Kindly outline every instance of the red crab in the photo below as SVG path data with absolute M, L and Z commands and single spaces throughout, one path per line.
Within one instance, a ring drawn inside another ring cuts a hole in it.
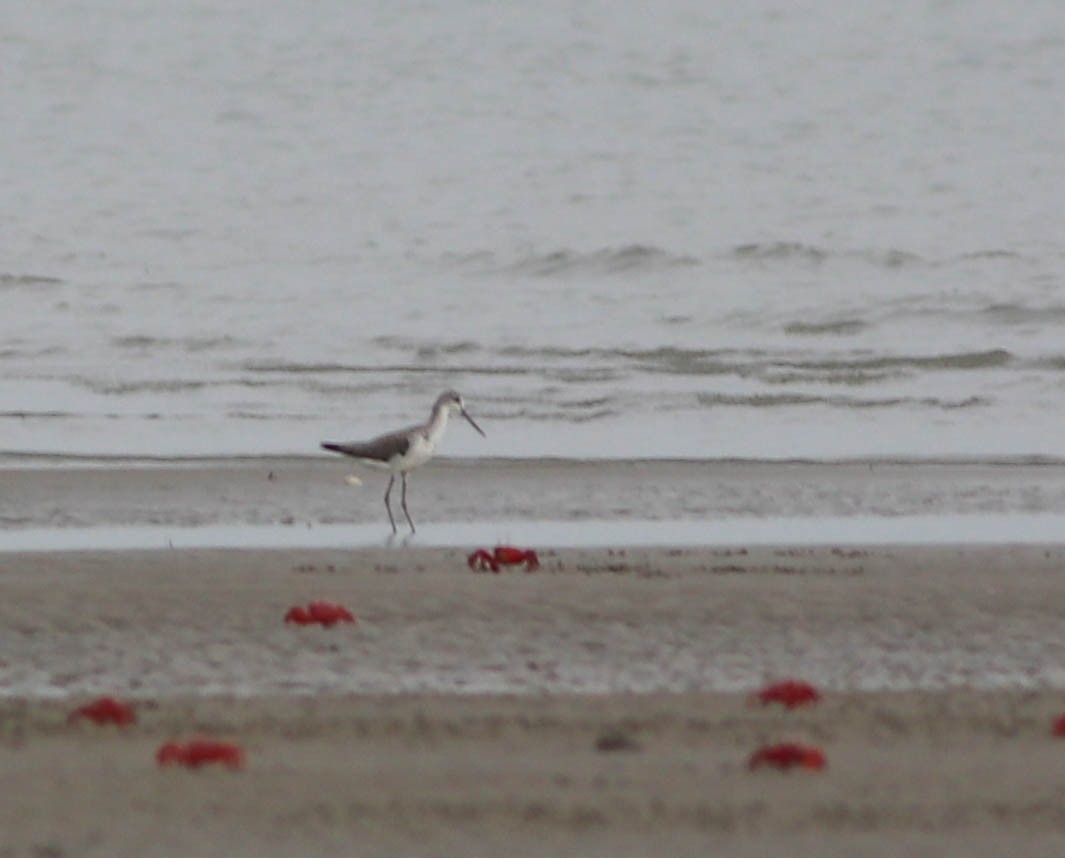
M 468 556 L 467 561 L 469 567 L 478 571 L 490 570 L 495 573 L 500 572 L 502 566 L 514 566 L 524 564 L 527 572 L 535 571 L 540 565 L 537 553 L 533 550 L 528 550 L 506 545 L 495 546 L 491 554 L 485 549 L 478 549 Z
M 231 769 L 241 769 L 245 762 L 245 754 L 242 747 L 233 743 L 209 739 L 194 739 L 185 743 L 170 741 L 161 746 L 156 753 L 156 761 L 159 766 L 180 765 L 190 768 L 198 768 L 209 763 L 219 763 Z
M 112 697 L 104 696 L 71 712 L 68 718 L 69 724 L 84 718 L 90 720 L 99 725 L 108 724 L 114 724 L 120 726 L 127 726 L 136 722 L 136 716 L 132 706 Z
M 321 601 L 310 602 L 307 606 L 292 606 L 284 616 L 284 622 L 300 625 L 319 624 L 325 627 L 329 627 L 338 623 L 352 623 L 356 622 L 354 615 L 342 605 Z
M 793 743 L 782 743 L 775 745 L 762 747 L 753 753 L 748 759 L 748 768 L 753 770 L 763 766 L 771 766 L 784 771 L 796 767 L 814 770 L 823 770 L 827 764 L 825 754 L 820 748 Z
M 1056 719 L 1052 728 L 1052 734 L 1057 737 L 1065 737 L 1065 713 Z
M 822 697 L 815 687 L 804 681 L 789 679 L 770 684 L 756 694 L 756 699 L 763 704 L 780 703 L 789 708 L 795 707 L 819 701 Z

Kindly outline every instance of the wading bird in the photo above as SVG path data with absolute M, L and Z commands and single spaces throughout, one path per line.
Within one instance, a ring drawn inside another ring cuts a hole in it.
M 479 434 L 486 435 L 466 410 L 461 396 L 452 389 L 441 394 L 435 402 L 429 419 L 426 423 L 384 434 L 365 442 L 321 443 L 324 449 L 340 453 L 366 465 L 391 471 L 391 476 L 384 497 L 385 504 L 394 535 L 397 531 L 390 504 L 390 496 L 396 473 L 400 474 L 402 483 L 401 506 L 412 532 L 416 530 L 408 510 L 406 501 L 407 473 L 430 459 L 443 435 L 450 415 L 456 413 L 464 417 Z

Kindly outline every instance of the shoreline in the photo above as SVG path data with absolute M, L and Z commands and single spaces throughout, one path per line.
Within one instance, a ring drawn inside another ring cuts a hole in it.
M 862 455 L 835 457 L 786 456 L 765 458 L 745 456 L 689 457 L 682 456 L 576 457 L 557 456 L 473 456 L 435 455 L 431 461 L 450 466 L 540 466 L 683 465 L 717 467 L 836 466 L 963 467 L 978 466 L 1001 467 L 1065 467 L 1065 457 L 1052 454 L 1036 453 L 988 454 L 932 455 Z M 342 460 L 331 454 L 290 452 L 236 453 L 178 453 L 172 454 L 106 453 L 18 450 L 0 450 L 0 471 L 44 469 L 50 467 L 77 468 L 120 468 L 206 466 L 232 466 L 286 464 L 292 466 Z
M 640 461 L 579 462 L 527 460 L 496 461 L 434 460 L 411 476 L 409 501 L 418 526 L 463 524 L 481 521 L 715 521 L 801 518 L 838 519 L 946 516 L 1065 516 L 1065 464 L 961 464 L 775 463 Z M 111 466 L 90 465 L 0 469 L 5 490 L 0 500 L 0 551 L 4 534 L 18 531 L 102 527 L 198 527 L 228 525 L 277 526 L 381 525 L 386 536 L 387 523 L 382 504 L 387 475 L 354 467 L 342 459 L 243 460 L 176 465 L 165 463 Z M 364 483 L 353 488 L 345 478 L 356 472 Z

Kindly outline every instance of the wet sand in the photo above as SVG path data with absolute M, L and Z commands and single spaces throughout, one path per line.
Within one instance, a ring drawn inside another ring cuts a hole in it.
M 1065 844 L 1064 741 L 1051 737 L 1052 720 L 1065 709 L 1065 550 L 1061 547 L 717 547 L 692 549 L 545 550 L 538 572 L 473 573 L 456 549 L 305 551 L 200 550 L 9 554 L 0 556 L 0 692 L 0 854 L 97 855 L 645 855 L 1057 855 Z M 152 755 L 163 741 L 204 734 L 240 741 L 249 757 L 242 772 L 159 770 Z M 761 743 L 786 740 L 816 743 L 829 758 L 822 772 L 747 771 L 746 758 Z M 140 722 L 127 730 L 64 723 L 69 708 L 102 692 L 138 701 Z M 797 712 L 752 705 L 750 691 L 784 674 L 810 679 L 827 692 L 821 704 Z M 297 628 L 281 623 L 286 607 L 317 597 L 344 602 L 360 619 L 355 627 Z
M 1065 687 L 1065 574 L 1065 548 L 1037 546 L 723 547 L 712 548 L 542 549 L 537 572 L 474 573 L 467 567 L 466 552 L 452 548 L 266 551 L 225 549 L 0 554 L 0 625 L 6 662 L 0 670 L 0 694 L 47 696 L 120 692 L 147 695 L 222 693 L 642 693 L 745 689 L 769 677 L 799 673 L 826 687 L 848 690 L 956 687 L 1009 688 Z M 280 622 L 288 607 L 315 599 L 342 602 L 360 618 L 355 629 L 293 629 Z

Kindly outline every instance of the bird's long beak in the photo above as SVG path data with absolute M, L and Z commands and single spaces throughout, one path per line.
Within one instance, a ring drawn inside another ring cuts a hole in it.
M 467 411 L 463 408 L 460 412 L 462 415 L 478 433 L 482 435 L 482 437 L 486 437 L 484 431 L 480 428 Z

